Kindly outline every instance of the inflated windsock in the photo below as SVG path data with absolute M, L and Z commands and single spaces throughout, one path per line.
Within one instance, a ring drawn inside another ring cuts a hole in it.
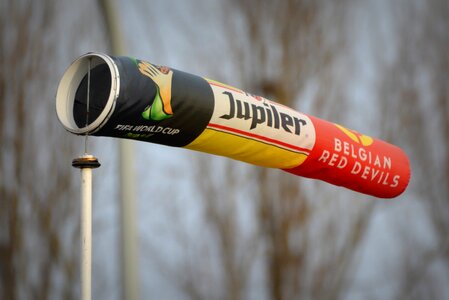
M 219 82 L 130 57 L 117 57 L 96 53 L 87 53 L 73 62 L 60 80 L 56 98 L 57 117 L 68 131 L 80 135 L 104 136 L 136 140 L 190 149 L 227 157 L 263 167 L 278 168 L 296 175 L 321 180 L 359 192 L 382 198 L 391 198 L 403 193 L 410 179 L 410 166 L 406 154 L 398 147 L 327 121 L 296 111 L 288 107 Z

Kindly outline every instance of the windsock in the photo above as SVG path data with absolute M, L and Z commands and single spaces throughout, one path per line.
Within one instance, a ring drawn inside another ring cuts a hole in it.
M 300 112 L 280 104 L 219 82 L 130 57 L 116 57 L 98 53 L 87 53 L 74 61 L 65 72 L 59 84 L 56 97 L 56 108 L 58 117 L 65 129 L 74 134 L 112 137 L 137 140 L 194 150 L 227 157 L 262 167 L 277 168 L 296 175 L 321 180 L 359 192 L 382 198 L 391 198 L 400 195 L 407 187 L 410 177 L 410 166 L 406 154 L 398 147 L 347 128 Z

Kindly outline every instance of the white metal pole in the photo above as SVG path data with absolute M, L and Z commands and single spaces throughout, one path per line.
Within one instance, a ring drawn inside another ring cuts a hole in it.
M 81 171 L 82 178 L 81 191 L 81 273 L 82 295 L 83 300 L 91 300 L 91 283 L 92 249 L 92 169 L 88 168 L 83 168 Z
M 94 156 L 85 154 L 84 156 L 77 158 L 72 161 L 72 166 L 81 169 L 81 212 L 80 216 L 81 226 L 81 300 L 91 300 L 92 272 L 92 169 L 100 167 L 100 164 Z

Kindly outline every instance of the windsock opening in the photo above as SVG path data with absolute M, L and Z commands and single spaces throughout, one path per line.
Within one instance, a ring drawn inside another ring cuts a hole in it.
M 90 134 L 96 132 L 105 124 L 112 114 L 115 108 L 115 104 L 119 94 L 119 75 L 117 66 L 111 57 L 97 53 L 88 53 L 75 60 L 66 71 L 63 76 L 58 87 L 56 98 L 56 108 L 58 117 L 66 130 L 76 134 Z M 89 102 L 88 99 L 88 89 L 89 91 Z

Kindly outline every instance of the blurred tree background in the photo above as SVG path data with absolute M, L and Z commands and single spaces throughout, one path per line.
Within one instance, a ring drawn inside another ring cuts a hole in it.
M 55 116 L 54 99 L 56 83 L 69 62 L 89 48 L 101 48 L 105 40 L 102 27 L 94 18 L 98 12 L 89 7 L 86 1 L 71 5 L 69 1 L 1 1 L 0 6 L 0 133 L 1 141 L 0 170 L 0 299 L 74 299 L 79 297 L 79 187 L 78 174 L 71 170 L 70 160 L 80 153 L 75 139 L 62 130 Z
M 231 84 L 311 114 L 386 140 L 404 148 L 412 163 L 412 179 L 409 189 L 396 200 L 380 200 L 275 170 L 258 168 L 223 158 L 137 142 L 136 163 L 140 252 L 140 293 L 143 299 L 442 299 L 449 298 L 449 5 L 447 0 L 354 1 L 290 0 L 272 2 L 259 0 L 169 1 L 118 1 L 119 19 L 130 55 Z M 88 51 L 109 51 L 109 39 L 99 1 L 3 0 L 0 6 L 0 299 L 75 299 L 79 297 L 79 175 L 69 162 L 81 153 L 81 141 L 63 130 L 55 115 L 54 97 L 60 76 L 73 59 Z M 120 294 L 117 243 L 116 143 L 110 139 L 91 139 L 94 153 L 104 165 L 94 173 L 94 299 L 118 299 Z

